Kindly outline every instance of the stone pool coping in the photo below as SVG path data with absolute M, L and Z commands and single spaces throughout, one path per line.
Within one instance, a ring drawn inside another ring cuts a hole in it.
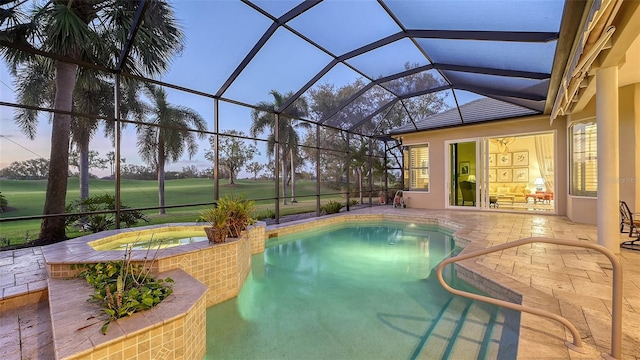
M 164 224 L 150 225 L 141 227 L 110 230 L 87 235 L 46 246 L 43 249 L 43 254 L 47 264 L 65 263 L 71 264 L 90 263 L 99 262 L 107 260 L 118 260 L 123 258 L 124 250 L 95 250 L 90 243 L 102 244 L 106 241 L 123 237 L 127 237 L 134 233 L 152 233 L 159 230 L 170 231 L 193 231 L 202 230 L 204 235 L 204 228 L 207 224 L 189 223 L 174 223 L 170 224 Z M 158 259 L 179 255 L 186 250 L 190 251 L 204 249 L 212 246 L 223 245 L 232 242 L 237 241 L 237 238 L 228 238 L 227 243 L 217 244 L 212 244 L 206 241 L 165 248 L 158 251 Z M 147 255 L 147 250 L 132 250 L 132 260 L 142 261 L 149 255 L 153 256 L 155 250 L 151 250 Z

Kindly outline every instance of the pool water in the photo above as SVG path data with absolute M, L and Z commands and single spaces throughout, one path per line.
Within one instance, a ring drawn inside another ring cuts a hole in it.
M 271 239 L 263 254 L 253 255 L 251 272 L 238 297 L 207 309 L 207 359 L 444 359 L 516 359 L 517 337 L 506 323 L 515 319 L 513 314 L 506 314 L 494 307 L 454 296 L 442 289 L 433 270 L 440 261 L 451 254 L 453 242 L 450 234 L 430 226 L 385 222 L 327 228 Z M 451 270 L 447 269 L 448 283 L 470 290 L 469 285 L 457 284 Z

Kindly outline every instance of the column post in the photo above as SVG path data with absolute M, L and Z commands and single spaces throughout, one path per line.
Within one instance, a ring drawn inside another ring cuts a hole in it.
M 618 87 L 618 72 L 617 65 L 596 70 L 596 106 L 598 170 L 597 211 L 597 221 L 598 243 L 616 254 L 620 252 L 619 213 L 619 130 Z

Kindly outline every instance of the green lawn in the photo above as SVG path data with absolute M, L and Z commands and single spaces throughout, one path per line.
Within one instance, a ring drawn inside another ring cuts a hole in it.
M 8 202 L 9 210 L 0 214 L 0 218 L 40 215 L 44 205 L 46 186 L 46 180 L 0 180 L 0 190 Z M 167 181 L 165 185 L 165 202 L 166 206 L 196 203 L 214 202 L 214 184 L 212 179 L 180 179 Z M 263 216 L 269 211 L 275 211 L 274 198 L 276 191 L 273 181 L 265 180 L 236 180 L 236 185 L 228 185 L 226 180 L 221 180 L 220 185 L 220 197 L 231 194 L 242 194 L 247 199 L 269 199 L 256 202 L 259 217 Z M 123 205 L 134 208 L 158 206 L 157 182 L 146 180 L 122 180 L 121 197 Z M 20 244 L 37 237 L 41 220 L 0 222 L 0 246 Z M 316 197 L 316 183 L 312 181 L 300 181 L 296 181 L 296 194 L 298 202 L 294 204 L 280 205 L 280 215 L 285 215 L 311 211 L 315 211 Z M 174 222 L 192 222 L 197 220 L 200 213 L 206 206 L 167 209 L 167 215 L 158 215 L 156 210 L 143 211 L 149 218 L 151 224 Z M 115 194 L 115 182 L 111 180 L 95 180 L 90 180 L 90 195 L 97 195 L 107 193 Z M 79 186 L 77 178 L 69 178 L 67 203 L 79 198 Z M 338 195 L 322 196 L 322 203 L 330 200 L 345 201 Z M 72 237 L 85 235 L 72 229 L 67 229 L 67 236 Z M 321 188 L 321 194 L 334 193 L 333 189 Z

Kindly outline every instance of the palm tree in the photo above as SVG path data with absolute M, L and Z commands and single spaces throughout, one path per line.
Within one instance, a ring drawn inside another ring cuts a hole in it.
M 149 83 L 145 88 L 145 92 L 153 104 L 149 110 L 151 116 L 146 125 L 137 125 L 138 139 L 138 151 L 143 160 L 156 169 L 158 184 L 159 206 L 159 214 L 165 214 L 164 186 L 165 182 L 165 165 L 167 161 L 178 161 L 186 149 L 190 157 L 196 154 L 198 148 L 196 137 L 201 139 L 205 138 L 206 124 L 203 118 L 195 111 L 187 107 L 171 105 L 167 100 L 167 95 L 164 89 Z M 199 132 L 194 134 L 193 128 Z
M 305 98 L 299 98 L 289 107 L 286 114 L 280 114 L 278 133 L 279 139 L 275 139 L 275 110 L 279 108 L 289 98 L 293 95 L 292 91 L 284 95 L 275 90 L 271 90 L 270 94 L 274 97 L 273 102 L 261 102 L 255 105 L 257 108 L 252 111 L 252 118 L 253 122 L 250 131 L 252 136 L 256 137 L 260 133 L 268 129 L 269 133 L 267 140 L 267 155 L 270 157 L 274 155 L 276 141 L 279 145 L 283 184 L 283 204 L 287 205 L 286 194 L 286 187 L 289 177 L 291 176 L 291 187 L 292 194 L 291 201 L 296 203 L 295 194 L 295 159 L 300 158 L 298 146 L 300 142 L 300 137 L 296 130 L 298 128 L 308 128 L 310 124 L 295 120 L 308 114 L 308 105 Z M 291 175 L 288 168 L 291 163 Z
M 351 170 L 357 175 L 358 186 L 359 196 L 359 201 L 361 205 L 363 202 L 363 184 L 364 176 L 369 173 L 369 158 L 368 154 L 369 148 L 366 142 L 362 141 L 359 146 L 352 148 L 350 163 Z
M 53 60 L 42 57 L 36 57 L 27 66 L 23 66 L 15 72 L 17 96 L 21 104 L 37 107 L 52 107 L 55 99 L 55 75 L 53 71 Z M 114 83 L 109 79 L 92 69 L 80 69 L 73 96 L 73 111 L 100 116 L 112 116 L 114 112 L 113 89 Z M 83 201 L 89 196 L 89 143 L 101 123 L 94 118 L 72 116 L 71 125 L 71 141 L 79 153 L 78 163 L 79 173 L 80 197 Z M 120 108 L 122 116 L 132 115 L 135 119 L 141 119 L 142 111 L 136 90 L 137 84 L 131 81 L 122 81 L 121 86 L 123 97 Z M 33 141 L 35 135 L 35 131 L 38 121 L 38 111 L 27 109 L 17 109 L 16 114 L 16 121 L 25 134 Z M 114 131 L 114 122 L 104 121 L 106 132 L 112 136 Z
M 6 2 L 0 16 L 0 38 L 17 46 L 0 48 L 0 53 L 15 72 L 20 67 L 30 65 L 35 53 L 40 51 L 52 53 L 74 61 L 87 61 L 136 75 L 145 76 L 155 76 L 165 71 L 173 55 L 182 48 L 183 35 L 176 23 L 172 8 L 166 2 L 159 0 L 148 0 L 137 30 L 137 35 L 129 44 L 128 37 L 140 2 L 113 0 L 81 1 L 63 1 L 59 0 L 44 2 L 15 0 Z M 65 210 L 71 126 L 72 117 L 67 113 L 55 112 L 52 119 L 50 167 L 43 215 L 63 214 Z M 59 111 L 72 111 L 74 91 L 80 67 L 75 63 L 58 60 L 52 60 L 54 70 L 55 88 L 53 108 Z M 47 242 L 65 240 L 65 220 L 63 216 L 44 217 L 41 226 L 39 238 Z M 129 58 L 118 64 L 125 43 L 130 45 Z
M 73 97 L 73 105 L 74 111 L 81 113 L 92 114 L 100 116 L 113 116 L 114 112 L 113 89 L 113 83 L 93 70 L 85 69 L 80 69 Z M 89 154 L 90 150 L 89 145 L 91 140 L 97 131 L 101 122 L 93 118 L 86 118 L 73 116 L 71 123 L 71 142 L 77 149 L 79 153 L 78 165 L 79 171 L 79 175 L 80 197 L 82 201 L 89 198 Z M 113 122 L 106 121 L 105 124 L 107 131 L 112 133 Z M 125 115 L 126 111 L 121 106 L 121 114 Z

